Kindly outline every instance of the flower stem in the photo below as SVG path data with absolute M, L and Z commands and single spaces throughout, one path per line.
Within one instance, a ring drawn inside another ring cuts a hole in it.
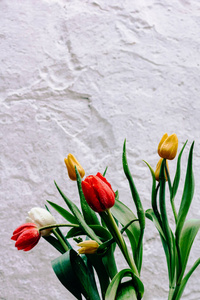
M 66 253 L 69 249 L 69 248 L 61 237 L 56 230 L 56 229 L 53 228 L 52 231 L 53 233 L 57 238 L 60 243 L 66 251 Z
M 134 261 L 129 252 L 125 242 L 117 225 L 109 209 L 105 212 L 108 218 L 104 218 L 104 220 L 107 219 L 106 222 L 107 226 L 108 224 L 109 229 L 111 232 L 122 252 L 128 264 L 135 274 L 139 277 L 139 274 L 136 266 Z
M 170 200 L 172 209 L 174 216 L 175 222 L 177 225 L 177 214 L 174 202 L 173 191 L 173 189 L 171 185 L 171 181 L 169 172 L 167 167 L 165 164 L 165 170 L 167 175 L 168 183 L 170 194 Z
M 77 224 L 52 224 L 50 225 L 46 225 L 48 226 L 41 227 L 37 230 L 39 230 L 39 232 L 46 229 L 50 229 L 53 228 L 51 229 L 58 227 L 79 227 L 79 225 Z
M 175 288 L 176 287 L 172 287 L 169 289 L 168 300 L 172 300 Z
M 75 224 L 52 224 L 50 225 L 46 225 L 48 226 L 41 227 L 37 230 L 39 230 L 39 232 L 46 229 L 52 229 L 52 232 L 56 237 L 60 243 L 63 247 L 66 252 L 70 249 L 69 248 L 65 241 L 64 240 L 61 236 L 57 231 L 55 228 L 64 227 L 79 227 L 79 225 Z

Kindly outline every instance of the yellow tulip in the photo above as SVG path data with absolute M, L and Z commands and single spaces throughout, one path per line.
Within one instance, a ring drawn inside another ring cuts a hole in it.
M 155 172 L 155 177 L 157 181 L 159 181 L 159 177 L 161 165 L 162 164 L 163 158 L 160 158 L 160 159 L 157 164 Z M 166 159 L 166 164 L 168 172 L 169 175 L 169 169 L 168 162 Z M 165 170 L 165 178 L 167 182 L 167 175 Z
M 165 133 L 162 138 L 158 146 L 158 153 L 161 158 L 165 158 L 171 160 L 175 158 L 177 152 L 178 146 L 178 139 L 176 135 L 177 134 L 173 134 L 169 136 L 167 135 L 169 134 Z
M 92 240 L 86 240 L 88 241 L 84 241 L 77 244 L 77 246 L 81 247 L 82 248 L 78 249 L 79 254 L 94 254 L 97 250 L 99 246 L 99 245 L 96 241 Z
M 76 180 L 76 176 L 75 167 L 75 165 L 82 179 L 84 177 L 85 173 L 85 172 L 81 165 L 80 164 L 72 154 L 70 154 L 72 153 L 68 154 L 68 157 L 64 159 L 64 161 L 66 165 L 68 172 L 68 174 L 71 180 Z

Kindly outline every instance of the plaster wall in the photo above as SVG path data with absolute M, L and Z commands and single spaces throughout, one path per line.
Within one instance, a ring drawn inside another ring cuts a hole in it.
M 1 180 L 0 229 L 1 233 L 0 260 L 0 300 L 49 300 L 72 299 L 72 297 L 59 282 L 52 270 L 50 261 L 58 256 L 57 252 L 43 240 L 30 252 L 17 251 L 10 239 L 13 230 L 24 222 L 27 213 L 32 207 L 45 205 L 46 199 L 64 205 L 52 181 L 56 180 L 65 193 L 79 205 L 76 184 L 69 180 L 63 159 L 70 153 L 74 154 L 86 170 L 86 175 L 102 172 L 108 166 L 107 178 L 115 190 L 119 190 L 120 199 L 134 210 L 128 185 L 123 173 L 121 159 L 123 140 L 127 138 L 127 153 L 132 172 L 145 209 L 150 208 L 151 177 L 143 159 L 155 167 L 158 161 L 157 146 L 160 139 L 165 132 L 176 133 L 179 139 L 179 151 L 187 138 L 188 144 L 183 159 L 182 169 L 184 174 L 189 147 L 195 139 L 194 168 L 196 184 L 195 194 L 189 215 L 195 218 L 200 217 L 200 93 L 200 0 L 120 0 L 116 1 L 90 0 L 32 0 L 24 1 L 0 0 L 0 86 L 1 160 L 0 164 Z M 167 300 L 168 281 L 165 258 L 157 232 L 149 220 L 144 239 L 144 258 L 142 276 L 146 291 L 143 299 L 160 300 Z M 196 269 L 182 298 L 192 300 L 200 299 L 200 269 Z M 189 266 L 200 256 L 200 241 L 198 237 L 191 254 Z M 174 163 L 170 162 L 171 174 L 174 174 Z M 119 268 L 124 267 L 124 262 L 119 259 Z M 55 213 L 56 220 L 61 221 L 60 217 Z

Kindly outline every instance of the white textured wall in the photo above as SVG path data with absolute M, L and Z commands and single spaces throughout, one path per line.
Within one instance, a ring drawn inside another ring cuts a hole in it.
M 53 184 L 54 178 L 71 199 L 78 200 L 76 184 L 68 179 L 63 159 L 69 152 L 74 153 L 86 170 L 87 175 L 104 170 L 105 166 L 109 166 L 107 176 L 114 189 L 119 189 L 120 199 L 133 208 L 127 182 L 122 171 L 121 158 L 123 139 L 127 138 L 128 157 L 145 209 L 150 208 L 150 194 L 151 184 L 150 175 L 142 160 L 147 160 L 152 166 L 156 165 L 158 158 L 156 151 L 157 145 L 163 133 L 177 133 L 180 143 L 179 149 L 186 139 L 195 140 L 195 165 L 196 191 L 190 214 L 199 218 L 200 204 L 199 169 L 200 161 L 200 0 L 93 0 L 30 0 L 24 1 L 0 0 L 0 72 L 1 174 L 1 199 L 0 222 L 1 233 L 0 280 L 0 300 L 47 300 L 73 299 L 61 285 L 51 269 L 50 261 L 58 255 L 43 239 L 32 251 L 25 253 L 14 248 L 14 243 L 10 239 L 13 230 L 24 221 L 27 212 L 34 206 L 44 206 L 46 199 L 63 204 Z M 144 262 L 142 275 L 146 289 L 145 299 L 167 300 L 167 275 L 163 251 L 156 231 L 148 220 L 144 248 Z M 182 299 L 193 300 L 200 299 L 200 269 L 196 270 Z M 199 239 L 190 259 L 190 266 L 200 253 Z M 183 159 L 185 163 L 189 145 Z

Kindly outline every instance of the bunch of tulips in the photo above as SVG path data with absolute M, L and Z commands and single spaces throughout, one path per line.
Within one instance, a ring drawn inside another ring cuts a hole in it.
M 165 254 L 168 269 L 169 287 L 168 300 L 176 300 L 180 299 L 189 278 L 200 263 L 200 258 L 196 261 L 190 270 L 186 273 L 186 267 L 193 242 L 200 227 L 200 220 L 195 219 L 185 220 L 192 201 L 194 190 L 194 182 L 192 166 L 194 142 L 190 147 L 183 191 L 178 212 L 175 204 L 175 200 L 181 175 L 181 157 L 187 142 L 183 146 L 178 156 L 175 175 L 172 183 L 169 171 L 168 160 L 172 160 L 176 157 L 178 146 L 178 139 L 176 134 L 164 134 L 158 146 L 159 160 L 155 170 L 146 162 L 152 177 L 151 208 L 145 212 L 128 165 L 126 151 L 126 141 L 124 142 L 122 160 L 124 173 L 128 181 L 135 208 L 135 213 L 123 203 L 119 199 L 118 191 L 114 192 L 110 184 L 105 177 L 107 169 L 101 174 L 91 175 L 82 180 L 85 175 L 85 171 L 75 157 L 71 154 L 64 160 L 68 171 L 69 179 L 76 181 L 80 198 L 81 210 L 63 193 L 56 183 L 55 184 L 67 207 L 62 207 L 55 203 L 47 201 L 68 223 L 57 224 L 48 207 L 44 208 L 35 207 L 31 209 L 25 223 L 15 230 L 12 237 L 18 250 L 30 251 L 37 244 L 42 237 L 60 252 L 60 256 L 52 261 L 52 267 L 59 280 L 77 299 L 104 300 L 139 300 L 143 298 L 144 288 L 141 277 L 143 250 L 143 239 L 145 228 L 145 218 L 150 219 L 155 225 L 158 231 Z M 120 250 L 124 259 L 125 269 L 118 270 L 115 255 L 116 246 Z M 171 205 L 174 218 L 174 233 L 170 226 L 167 213 L 166 204 Z M 74 250 L 69 241 L 73 238 L 77 243 L 78 251 Z M 170 201 L 166 203 L 166 183 L 169 189 Z M 69 227 L 67 234 L 63 234 L 60 227 Z

